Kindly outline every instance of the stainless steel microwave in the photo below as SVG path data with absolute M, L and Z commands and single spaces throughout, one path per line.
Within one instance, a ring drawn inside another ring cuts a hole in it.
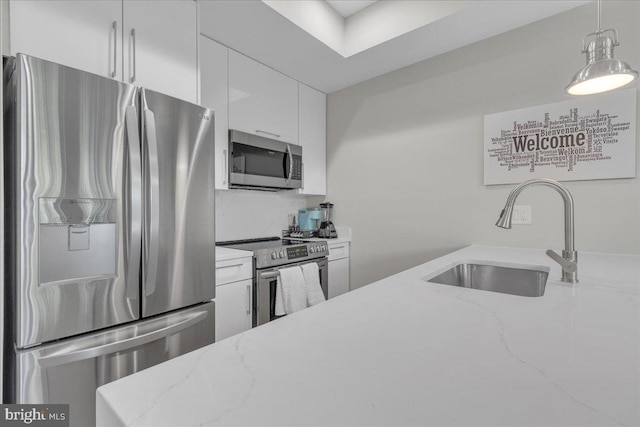
M 288 143 L 235 130 L 229 130 L 229 182 L 230 188 L 254 189 L 272 191 L 302 188 L 302 146 Z

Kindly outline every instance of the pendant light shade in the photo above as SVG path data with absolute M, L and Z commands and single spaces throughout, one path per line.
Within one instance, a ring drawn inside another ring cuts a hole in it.
M 583 40 L 583 49 L 582 53 L 586 53 L 586 66 L 576 73 L 570 83 L 565 89 L 568 94 L 575 95 L 584 95 L 600 93 L 615 89 L 631 83 L 638 79 L 638 72 L 634 70 L 625 62 L 614 58 L 614 47 L 619 45 L 617 32 L 612 29 L 600 30 L 600 1 L 598 1 L 598 28 L 596 32 L 588 34 Z M 591 35 L 595 37 L 586 46 L 586 41 Z M 611 33 L 613 38 L 605 34 Z

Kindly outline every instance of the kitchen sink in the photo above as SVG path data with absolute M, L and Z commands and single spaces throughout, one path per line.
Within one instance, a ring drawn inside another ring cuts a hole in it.
M 527 266 L 527 267 L 503 265 L 492 265 L 475 262 L 461 262 L 442 272 L 423 277 L 423 281 L 454 286 L 462 287 L 529 297 L 543 297 L 549 272 L 548 267 Z

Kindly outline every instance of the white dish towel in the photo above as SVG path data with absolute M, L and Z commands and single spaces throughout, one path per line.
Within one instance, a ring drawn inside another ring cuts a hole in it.
M 306 287 L 307 295 L 306 302 L 309 307 L 317 304 L 326 300 L 326 299 L 321 287 L 319 273 L 318 263 L 312 262 L 311 263 L 303 264 L 301 268 Z
M 295 267 L 283 268 L 279 270 L 279 275 L 277 279 L 276 294 L 275 314 L 279 316 L 296 312 L 307 307 L 307 291 L 304 278 L 303 273 L 300 267 L 296 266 Z

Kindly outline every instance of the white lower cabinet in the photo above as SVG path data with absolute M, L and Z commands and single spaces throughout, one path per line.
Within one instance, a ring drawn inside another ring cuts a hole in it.
M 250 329 L 252 325 L 251 307 L 252 301 L 252 279 L 240 281 L 216 286 L 216 322 L 215 326 L 216 334 L 216 342 Z
M 328 272 L 328 295 L 330 299 L 350 291 L 349 266 L 349 242 L 344 242 L 342 243 L 329 243 Z
M 250 329 L 252 325 L 252 288 L 253 268 L 252 257 L 243 257 L 245 258 L 232 259 L 216 262 L 216 293 L 215 302 L 216 312 L 215 337 L 218 341 Z

